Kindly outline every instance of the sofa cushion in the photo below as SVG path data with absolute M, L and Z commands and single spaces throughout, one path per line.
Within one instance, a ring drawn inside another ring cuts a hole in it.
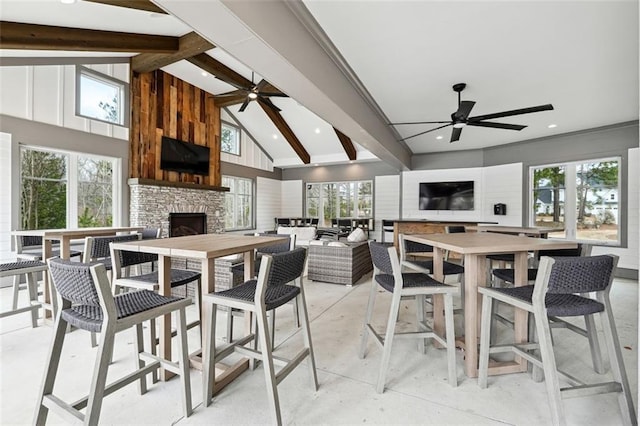
M 316 227 L 278 227 L 277 232 L 279 234 L 295 234 L 296 238 L 296 246 L 308 246 L 311 240 L 315 240 L 316 236 Z
M 335 242 L 330 242 L 326 245 L 333 247 L 348 247 L 348 245 L 346 243 L 337 241 L 333 241 Z
M 362 242 L 367 241 L 367 239 L 366 235 L 362 229 L 360 228 L 356 228 L 348 235 L 347 240 L 347 241 L 352 242 Z

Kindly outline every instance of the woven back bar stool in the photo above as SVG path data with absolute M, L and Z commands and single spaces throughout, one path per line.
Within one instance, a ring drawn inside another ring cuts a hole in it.
M 15 235 L 15 242 L 16 256 L 18 259 L 29 260 L 43 260 L 43 239 L 41 236 L 27 235 Z M 57 245 L 52 248 L 51 257 L 59 257 L 60 253 L 59 248 Z M 82 256 L 82 251 L 70 250 L 70 258 Z
M 104 263 L 106 271 L 112 271 L 112 261 L 110 247 L 110 243 L 115 242 L 120 242 L 135 241 L 141 239 L 141 234 L 137 233 L 132 234 L 116 235 L 112 236 L 90 237 L 86 237 L 83 257 L 82 261 L 85 263 L 96 262 Z
M 361 345 L 359 353 L 360 358 L 364 358 L 366 354 L 368 335 L 372 334 L 376 343 L 384 349 L 376 387 L 377 393 L 383 393 L 385 386 L 385 379 L 390 359 L 394 338 L 411 338 L 418 339 L 418 348 L 423 354 L 425 350 L 425 339 L 430 338 L 434 339 L 447 348 L 448 368 L 448 376 L 451 386 L 457 386 L 454 327 L 453 318 L 453 294 L 457 292 L 457 288 L 437 281 L 424 273 L 403 273 L 394 247 L 389 245 L 370 241 L 369 246 L 374 269 L 373 276 L 363 329 Z M 446 339 L 438 335 L 427 326 L 425 318 L 424 301 L 425 296 L 444 295 Z M 393 294 L 386 330 L 383 335 L 377 332 L 371 323 L 378 286 Z M 411 332 L 396 333 L 395 328 L 400 309 L 400 302 L 402 297 L 411 297 L 416 299 L 417 325 L 417 331 Z
M 12 292 L 12 305 L 11 309 L 0 313 L 0 318 L 6 317 L 19 314 L 30 311 L 32 327 L 37 327 L 38 311 L 42 304 L 38 301 L 37 291 L 37 273 L 41 272 L 46 274 L 47 266 L 44 262 L 33 260 L 16 262 L 0 264 L 0 278 L 7 277 L 14 277 Z M 28 305 L 23 307 L 18 307 L 19 292 L 21 288 L 20 281 L 20 276 L 26 276 L 26 286 L 28 293 Z
M 589 257 L 541 257 L 539 270 L 534 285 L 509 288 L 478 288 L 483 297 L 478 382 L 481 388 L 486 388 L 489 359 L 489 355 L 495 353 L 512 352 L 543 369 L 552 420 L 555 425 L 566 423 L 562 398 L 579 397 L 612 392 L 617 392 L 623 420 L 627 424 L 637 424 L 636 416 L 611 307 L 609 295 L 618 259 L 617 255 L 605 255 Z M 613 381 L 587 385 L 577 378 L 558 370 L 555 358 L 548 317 L 560 317 L 591 316 L 600 315 L 610 360 Z M 538 342 L 529 342 L 491 347 L 489 341 L 492 305 L 495 300 L 525 310 L 533 314 Z M 560 377 L 568 383 L 568 387 L 560 388 Z M 535 350 L 540 351 L 540 357 L 536 355 Z M 586 297 L 593 293 L 594 298 Z
M 188 417 L 192 411 L 186 329 L 185 308 L 190 304 L 190 300 L 162 296 L 146 290 L 134 291 L 113 297 L 104 265 L 100 263 L 87 264 L 49 258 L 48 263 L 57 296 L 57 307 L 52 340 L 49 350 L 33 423 L 37 425 L 45 424 L 50 409 L 71 422 L 98 425 L 103 398 L 126 385 L 138 381 L 140 394 L 147 393 L 146 376 L 162 366 L 181 377 L 183 414 Z M 90 389 L 88 396 L 69 404 L 53 394 L 68 324 L 87 331 L 101 333 Z M 179 359 L 177 363 L 143 352 L 142 322 L 171 313 L 176 313 L 180 346 Z M 107 373 L 114 346 L 115 333 L 135 327 L 134 347 L 136 370 L 106 386 Z M 85 414 L 79 411 L 86 408 Z M 148 364 L 145 359 L 153 360 Z
M 209 306 L 205 328 L 208 332 L 205 338 L 203 368 L 203 396 L 204 406 L 208 406 L 215 391 L 214 386 L 215 364 L 234 352 L 262 361 L 266 380 L 268 398 L 270 403 L 271 413 L 276 424 L 282 424 L 277 385 L 307 357 L 314 390 L 318 388 L 317 378 L 302 276 L 307 254 L 305 247 L 294 250 L 270 255 L 264 255 L 257 280 L 251 280 L 230 289 L 204 295 L 203 302 Z M 296 355 L 288 359 L 274 355 L 267 323 L 266 313 L 294 299 L 298 299 L 299 310 L 304 346 Z M 218 306 L 225 306 L 254 314 L 257 320 L 253 322 L 253 332 L 246 336 L 222 347 L 216 349 L 216 314 Z M 274 364 L 281 367 L 276 373 Z M 297 282 L 299 285 L 290 285 L 291 282 Z M 247 347 L 251 342 L 253 347 Z

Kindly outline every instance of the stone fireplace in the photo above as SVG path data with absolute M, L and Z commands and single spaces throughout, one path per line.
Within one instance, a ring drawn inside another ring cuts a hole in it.
M 174 215 L 180 222 L 178 226 L 185 226 L 189 228 L 193 226 L 202 226 L 204 230 L 196 232 L 187 231 L 179 235 L 186 235 L 196 233 L 224 233 L 224 189 L 215 187 L 197 187 L 188 184 L 180 185 L 166 182 L 142 179 L 129 179 L 128 183 L 130 187 L 130 226 L 161 227 L 163 237 L 176 236 L 171 234 L 170 221 L 170 215 Z M 201 225 L 189 224 L 189 220 L 195 220 L 197 216 L 205 218 Z
M 207 217 L 206 213 L 169 213 L 169 237 L 204 234 L 208 232 L 206 227 Z

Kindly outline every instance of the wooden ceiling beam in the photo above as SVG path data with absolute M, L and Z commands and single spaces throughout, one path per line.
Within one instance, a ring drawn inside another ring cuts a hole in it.
M 213 75 L 220 80 L 235 87 L 251 87 L 252 82 L 247 79 L 235 71 L 206 54 L 202 53 L 186 59 L 193 64 L 199 67 L 205 71 Z
M 352 161 L 356 160 L 357 152 L 350 138 L 338 130 L 339 129 L 333 128 L 339 140 L 343 147 L 345 152 L 350 160 Z
M 203 53 L 208 50 L 215 48 L 215 45 L 203 38 L 195 32 L 191 32 L 179 38 L 179 48 L 177 52 L 168 54 L 144 53 L 134 56 L 131 60 L 131 64 L 133 71 L 142 73 L 146 72 L 150 72 L 179 61 Z
M 150 1 L 148 0 L 83 0 L 86 1 L 101 4 L 122 7 L 139 10 L 163 14 L 167 14 L 167 12 Z
M 91 51 L 132 52 L 174 53 L 179 49 L 179 41 L 178 37 L 152 35 L 61 27 L 0 21 L 0 48 L 5 49 L 38 50 Z
M 259 99 L 258 103 L 280 132 L 282 134 L 304 164 L 310 164 L 310 156 L 309 154 L 279 112 L 269 106 L 269 104 L 274 105 L 269 99 Z
M 219 95 L 214 95 L 214 101 L 215 105 L 221 108 L 226 107 L 244 102 L 247 98 L 247 92 L 240 90 L 234 90 L 236 91 L 229 92 Z

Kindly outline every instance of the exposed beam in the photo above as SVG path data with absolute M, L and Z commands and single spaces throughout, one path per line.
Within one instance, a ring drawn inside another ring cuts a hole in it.
M 191 63 L 201 68 L 207 72 L 213 75 L 220 80 L 238 88 L 244 87 L 245 88 L 251 87 L 252 82 L 235 71 L 206 54 L 202 53 L 186 59 Z
M 56 65 L 75 65 L 98 64 L 130 63 L 130 56 L 86 57 L 87 56 L 80 57 L 76 56 L 70 57 L 21 57 L 0 57 L 0 66 L 23 66 Z
M 271 101 L 267 99 L 259 99 L 258 102 L 264 111 L 285 138 L 304 164 L 310 164 L 310 156 L 309 154 L 279 112 L 278 112 L 267 104 L 273 105 Z
M 0 48 L 5 49 L 38 50 L 91 51 L 133 52 L 173 53 L 179 49 L 179 41 L 178 37 L 152 35 L 61 27 L 0 21 Z
M 214 95 L 214 101 L 215 105 L 221 108 L 226 107 L 244 102 L 247 98 L 247 92 L 240 90 L 234 90 L 236 91 L 229 92 L 219 95 Z
M 83 0 L 85 1 L 107 5 L 111 5 L 121 7 L 163 14 L 168 14 L 164 10 L 157 6 L 149 0 Z
M 356 160 L 357 153 L 355 148 L 350 138 L 342 133 L 338 129 L 334 128 L 334 130 L 348 157 L 350 161 Z
M 131 61 L 132 69 L 137 72 L 150 72 L 179 61 L 202 53 L 215 47 L 212 43 L 203 38 L 195 32 L 191 32 L 179 38 L 179 51 L 169 54 L 144 53 L 134 56 Z

